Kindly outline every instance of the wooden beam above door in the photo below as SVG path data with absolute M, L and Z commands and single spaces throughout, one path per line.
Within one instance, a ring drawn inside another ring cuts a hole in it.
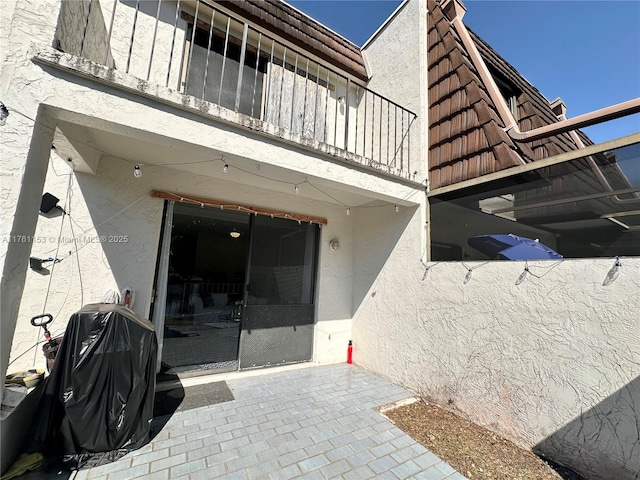
M 218 208 L 222 210 L 236 211 L 245 212 L 251 214 L 269 216 L 272 218 L 279 218 L 293 220 L 300 222 L 311 223 L 322 225 L 328 224 L 327 219 L 319 217 L 312 216 L 275 210 L 243 204 L 232 203 L 220 200 L 178 193 L 154 190 L 150 193 L 152 197 L 181 202 L 197 205 Z

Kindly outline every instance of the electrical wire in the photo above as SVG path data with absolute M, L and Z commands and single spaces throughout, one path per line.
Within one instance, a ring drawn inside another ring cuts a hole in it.
M 84 293 L 82 277 L 79 255 L 75 255 L 77 263 L 80 288 L 80 309 L 84 304 Z M 71 202 L 73 194 L 72 187 L 73 185 L 72 176 L 70 176 L 70 187 L 68 191 L 68 214 L 71 220 Z M 76 253 L 78 251 L 77 240 L 73 227 L 73 220 L 68 223 L 70 227 Z
M 529 274 L 539 279 L 543 278 L 545 276 L 549 273 L 564 261 L 565 260 L 558 260 L 557 262 L 552 265 L 548 266 L 536 265 L 535 268 L 542 268 L 547 269 L 547 271 L 541 275 L 537 275 L 531 271 L 531 266 L 528 266 L 528 270 Z

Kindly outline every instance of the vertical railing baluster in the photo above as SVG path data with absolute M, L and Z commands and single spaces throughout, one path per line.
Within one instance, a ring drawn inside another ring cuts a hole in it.
M 354 152 L 357 156 L 358 146 L 358 127 L 359 105 L 359 92 L 360 88 L 358 85 L 356 88 L 356 105 L 355 132 L 355 139 L 354 146 L 355 144 Z
M 324 118 L 324 143 L 327 143 L 328 134 L 327 133 L 327 124 L 328 106 L 330 86 L 330 71 L 331 70 L 327 69 L 327 84 L 325 94 Z
M 393 156 L 394 166 L 396 166 L 397 152 L 397 107 L 398 109 L 397 103 L 394 107 L 394 151 L 393 149 L 394 154 Z
M 410 138 L 411 126 L 413 122 L 413 119 L 412 120 L 408 125 L 407 138 L 408 153 L 407 156 L 407 171 L 410 175 L 411 169 L 410 165 L 411 161 L 411 142 Z
M 256 55 L 256 61 L 254 73 L 253 90 L 252 97 L 251 116 L 254 117 L 254 110 L 255 98 L 257 79 L 257 75 L 259 67 L 260 56 L 261 50 L 261 44 L 262 34 L 263 33 L 259 32 Z
M 195 38 L 197 27 L 197 22 L 199 9 L 200 1 L 197 1 L 196 6 L 194 21 L 192 31 L 192 35 L 191 39 L 189 56 L 187 66 L 187 70 L 185 80 L 184 91 L 186 94 L 186 89 L 188 85 L 189 79 L 190 70 L 195 43 Z
M 401 147 L 400 164 L 400 168 L 402 171 L 404 159 L 404 144 L 405 140 L 404 123 L 404 112 L 403 110 L 401 117 L 401 123 L 402 123 L 401 127 L 402 135 L 401 133 L 402 141 Z
M 382 102 L 383 100 L 381 96 L 380 98 L 380 111 L 379 116 L 380 114 L 379 123 L 379 155 L 378 160 L 381 164 L 382 162 L 382 132 Z
M 363 148 L 363 157 L 366 157 L 366 146 L 367 124 L 367 105 L 368 95 L 368 91 L 365 87 L 364 92 L 363 100 L 364 102 L 364 115 Z
M 284 47 L 283 62 L 283 66 L 281 78 L 280 94 L 278 99 L 279 103 L 278 108 L 278 118 L 277 127 L 282 127 L 280 122 L 281 118 L 282 102 L 283 91 L 285 78 L 286 68 L 286 60 L 287 48 L 285 45 Z
M 298 63 L 298 52 L 296 52 L 295 62 L 293 75 L 291 108 L 290 123 L 290 130 L 293 134 L 294 129 L 293 118 L 294 117 L 295 103 L 296 86 Z
M 209 61 L 211 49 L 215 16 L 216 11 L 212 8 L 212 13 L 210 25 L 208 42 L 207 47 L 207 54 L 205 64 L 205 68 L 203 82 L 202 94 L 201 98 L 205 100 L 205 91 L 207 82 Z
M 301 133 L 304 137 L 306 116 L 307 96 L 308 83 L 309 71 L 309 59 L 307 56 L 307 62 L 306 66 L 305 79 L 304 100 L 303 105 L 303 112 L 301 128 Z
M 314 107 L 313 130 L 313 139 L 316 140 L 316 130 L 317 118 L 318 100 L 318 96 L 320 85 L 320 65 L 318 62 L 317 66 L 316 83 L 314 90 L 315 91 L 314 98 Z
M 165 87 L 168 87 L 171 72 L 172 60 L 175 45 L 175 41 L 177 30 L 177 23 L 179 15 L 180 7 L 180 0 L 178 0 L 176 6 L 174 25 L 172 40 L 170 51 L 168 67 L 167 75 L 166 80 Z M 178 78 L 178 84 L 177 89 L 180 90 L 180 78 Z
M 93 0 L 90 0 L 89 3 L 86 16 L 84 21 L 84 25 L 77 57 L 81 57 L 82 55 L 86 34 L 88 27 L 89 19 L 93 3 Z
M 115 16 L 116 9 L 118 2 L 118 0 L 114 0 L 114 1 L 111 18 L 107 38 L 105 55 L 103 63 L 104 65 L 108 66 L 107 64 L 109 56 L 110 48 L 110 42 L 112 34 Z
M 134 16 L 132 29 L 129 49 L 128 56 L 126 64 L 125 73 L 129 72 L 130 63 L 132 52 L 135 32 L 140 0 L 136 0 L 136 4 Z
M 375 129 L 375 96 L 372 91 L 372 124 L 371 135 L 372 133 L 371 140 L 371 160 L 375 160 L 374 159 Z
M 248 32 L 248 24 L 244 22 L 240 59 L 239 64 L 238 77 L 235 100 L 234 109 L 235 113 L 239 111 L 240 99 L 243 81 L 244 65 L 246 53 L 247 40 Z
M 274 64 L 273 60 L 274 56 L 275 40 L 272 38 L 270 38 L 271 42 L 270 63 L 270 74 L 267 79 L 268 83 L 267 88 L 267 95 L 264 114 L 267 115 L 270 110 L 271 106 L 271 88 L 273 80 L 274 72 Z
M 226 63 L 226 59 L 228 48 L 229 36 L 231 17 L 227 17 L 227 25 L 225 37 L 225 41 L 223 55 L 221 72 L 221 76 L 219 84 L 219 88 L 218 105 L 222 104 L 221 103 L 221 97 L 223 89 L 224 73 Z
M 339 106 L 338 85 L 338 84 L 340 80 L 337 73 L 336 74 L 336 96 L 334 116 L 334 139 L 333 146 L 337 148 L 337 117 Z
M 162 3 L 162 0 L 158 0 L 158 5 L 156 14 L 156 18 L 151 48 L 147 77 L 146 81 L 149 81 L 152 66 L 152 62 L 154 53 L 155 44 L 157 33 L 159 19 L 160 11 Z
M 350 97 L 350 78 L 347 78 L 346 88 L 345 103 L 345 126 L 344 143 L 344 147 L 345 151 L 348 151 L 348 145 L 349 123 L 349 109 L 350 101 L 349 103 Z
M 387 103 L 387 135 L 386 139 L 387 147 L 387 155 L 386 162 L 387 166 L 389 166 L 390 158 L 389 154 L 390 138 L 390 103 L 387 99 L 386 105 Z

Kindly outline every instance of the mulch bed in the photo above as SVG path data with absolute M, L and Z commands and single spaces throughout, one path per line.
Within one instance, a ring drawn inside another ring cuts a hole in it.
M 492 432 L 437 406 L 420 401 L 384 413 L 394 424 L 465 476 L 473 480 L 489 479 L 496 480 L 557 480 L 563 478 L 539 457 Z

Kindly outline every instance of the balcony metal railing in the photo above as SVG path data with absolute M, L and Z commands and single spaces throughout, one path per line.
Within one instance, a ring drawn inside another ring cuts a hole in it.
M 411 169 L 411 128 L 416 117 L 414 113 L 342 75 L 328 65 L 276 39 L 268 33 L 228 14 L 220 7 L 202 0 L 159 0 L 154 2 L 141 0 L 64 0 L 57 33 L 58 48 L 73 54 L 181 92 L 263 121 L 298 137 L 303 141 L 313 140 L 364 157 L 371 165 L 394 167 L 407 177 Z M 78 18 L 83 18 L 83 25 L 77 26 Z

